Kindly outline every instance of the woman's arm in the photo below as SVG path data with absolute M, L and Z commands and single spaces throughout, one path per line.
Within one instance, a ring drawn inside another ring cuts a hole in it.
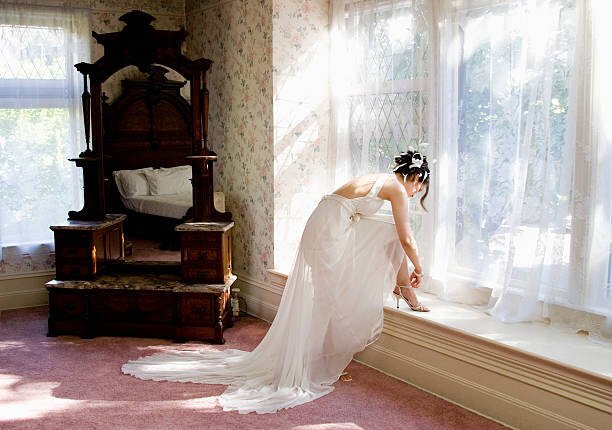
M 409 217 L 409 198 L 405 188 L 398 184 L 393 184 L 387 189 L 385 194 L 391 204 L 393 216 L 399 240 L 406 254 L 412 263 L 417 274 L 417 279 L 422 273 L 422 268 L 416 243 L 410 226 Z

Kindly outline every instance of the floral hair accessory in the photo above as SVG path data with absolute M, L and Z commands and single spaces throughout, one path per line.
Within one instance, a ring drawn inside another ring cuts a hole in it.
M 415 152 L 412 157 L 412 160 L 410 165 L 409 168 L 421 168 L 423 161 L 421 153 L 417 152 Z
M 401 174 L 403 177 L 405 183 L 411 172 L 418 175 L 420 182 L 425 182 L 429 176 L 429 171 L 426 158 L 421 152 L 414 151 L 412 151 L 402 153 L 395 157 L 395 161 L 398 165 L 393 170 L 393 172 Z

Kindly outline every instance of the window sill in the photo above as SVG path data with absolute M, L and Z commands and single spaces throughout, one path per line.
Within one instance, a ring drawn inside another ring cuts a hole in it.
M 431 294 L 419 293 L 419 298 L 424 305 L 430 308 L 431 312 L 424 313 L 410 311 L 406 304 L 400 303 L 400 310 L 396 309 L 395 300 L 390 296 L 385 304 L 385 312 L 399 318 L 416 318 L 464 335 L 468 335 L 489 343 L 496 343 L 513 350 L 531 355 L 600 377 L 612 378 L 612 348 L 589 340 L 586 335 L 572 333 L 537 322 L 515 323 L 503 323 L 484 313 L 469 306 L 444 301 Z
M 589 340 L 587 336 L 564 331 L 539 322 L 525 323 L 503 323 L 484 313 L 469 306 L 444 301 L 431 294 L 418 293 L 420 301 L 432 311 L 424 313 L 410 311 L 405 303 L 400 303 L 400 310 L 396 309 L 395 299 L 390 293 L 385 304 L 385 315 L 395 319 L 417 319 L 443 329 L 448 332 L 456 332 L 461 335 L 466 335 L 488 343 L 492 343 L 551 362 L 587 373 L 600 378 L 612 379 L 612 348 Z M 271 282 L 281 294 L 287 277 L 284 273 L 274 270 L 268 270 Z
M 499 322 L 478 310 L 468 306 L 445 302 L 430 294 L 419 292 L 419 299 L 433 311 L 426 313 L 411 312 L 405 304 L 400 304 L 399 311 L 391 294 L 384 306 L 384 326 L 380 338 L 354 357 L 356 361 L 501 423 L 512 428 L 532 428 L 558 430 L 608 428 L 612 402 L 612 349 L 595 343 L 583 336 L 563 332 L 539 323 L 508 324 Z M 251 313 L 270 321 L 274 319 L 287 276 L 278 271 L 270 271 L 267 283 L 238 275 Z

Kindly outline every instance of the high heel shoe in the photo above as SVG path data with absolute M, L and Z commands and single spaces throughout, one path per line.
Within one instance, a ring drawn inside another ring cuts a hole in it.
M 414 306 L 402 293 L 402 288 L 412 288 L 407 286 L 396 285 L 395 290 L 394 288 L 393 294 L 396 300 L 397 310 L 399 307 L 400 299 L 403 299 L 408 305 L 412 311 L 419 312 L 428 312 L 431 310 L 424 306 L 419 302 Z M 396 289 L 400 291 L 396 293 Z

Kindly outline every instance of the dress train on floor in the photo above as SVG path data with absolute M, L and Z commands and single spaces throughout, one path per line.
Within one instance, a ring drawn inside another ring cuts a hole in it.
M 293 268 L 286 283 L 276 317 L 262 342 L 251 352 L 232 349 L 215 351 L 160 353 L 128 362 L 122 368 L 122 372 L 147 380 L 189 382 L 230 385 L 218 400 L 225 411 L 268 413 L 309 402 L 333 391 L 333 386 L 354 355 L 376 339 L 382 330 L 384 298 L 395 286 L 395 276 L 404 257 L 393 223 L 370 218 L 383 203 L 376 195 L 382 183 L 378 181 L 368 196 L 350 200 L 334 194 L 324 197 L 310 217 L 304 230 Z

